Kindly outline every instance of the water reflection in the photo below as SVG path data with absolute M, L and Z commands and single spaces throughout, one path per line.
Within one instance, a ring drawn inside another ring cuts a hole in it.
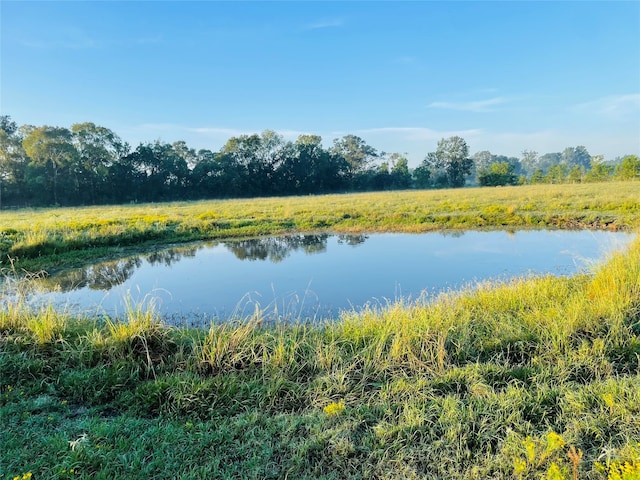
M 415 299 L 488 279 L 502 279 L 532 274 L 572 274 L 604 257 L 606 253 L 631 241 L 634 235 L 608 232 L 506 231 L 416 234 L 334 235 L 322 233 L 230 240 L 175 246 L 62 272 L 48 278 L 35 280 L 39 285 L 33 299 L 84 311 L 98 308 L 107 312 L 122 311 L 123 298 L 131 294 L 133 301 L 149 295 L 160 299 L 162 314 L 173 317 L 196 315 L 221 318 L 248 315 L 271 306 L 277 316 L 286 311 L 291 316 L 330 316 L 344 310 L 396 299 Z
M 321 253 L 326 251 L 328 234 L 313 234 L 309 235 L 295 235 L 276 237 L 253 238 L 244 240 L 223 242 L 224 244 L 239 260 L 268 260 L 275 263 L 279 263 L 289 256 L 294 251 L 301 250 L 308 254 Z
M 122 284 L 126 281 L 134 274 L 135 270 L 143 265 L 143 259 L 137 256 L 119 260 L 106 262 L 99 264 L 66 271 L 51 277 L 41 278 L 37 280 L 37 286 L 42 290 L 66 292 L 84 288 L 88 288 L 91 290 L 109 290 L 115 286 Z
M 187 258 L 194 258 L 199 250 L 213 248 L 220 245 L 226 248 L 239 260 L 281 262 L 297 250 L 309 255 L 326 252 L 329 234 L 300 234 L 275 237 L 269 237 L 201 243 L 168 248 L 121 259 L 104 262 L 80 268 L 64 271 L 53 276 L 37 279 L 38 287 L 46 291 L 68 292 L 84 288 L 107 291 L 116 286 L 123 284 L 134 275 L 135 271 L 146 263 L 151 266 L 161 265 L 169 267 Z M 338 243 L 354 246 L 362 244 L 368 237 L 364 235 L 337 235 Z

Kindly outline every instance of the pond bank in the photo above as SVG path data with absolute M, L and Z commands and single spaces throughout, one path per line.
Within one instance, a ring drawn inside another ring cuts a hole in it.
M 514 277 L 545 274 L 571 275 L 590 268 L 616 249 L 622 249 L 635 235 L 618 232 L 525 230 L 512 232 L 494 231 L 409 234 L 333 235 L 322 233 L 308 235 L 266 236 L 241 240 L 213 241 L 183 245 L 63 271 L 34 281 L 32 300 L 41 303 L 50 303 L 75 312 L 85 311 L 113 317 L 123 313 L 127 301 L 154 303 L 159 313 L 172 324 L 208 324 L 212 319 L 225 320 L 250 316 L 258 310 L 263 318 L 297 321 L 318 321 L 337 317 L 340 311 L 360 310 L 364 307 L 379 308 L 400 298 L 425 301 L 443 291 L 454 290 L 488 280 L 504 281 Z
M 431 305 L 394 304 L 383 310 L 344 315 L 338 322 L 324 325 L 262 325 L 258 317 L 241 324 L 216 324 L 208 330 L 175 329 L 159 324 L 153 312 L 132 308 L 125 324 L 76 319 L 50 309 L 30 314 L 18 306 L 0 311 L 0 475 L 10 476 L 32 471 L 35 478 L 82 478 L 201 478 L 205 477 L 294 478 L 538 478 L 555 472 L 556 478 L 571 478 L 574 467 L 581 478 L 610 478 L 622 468 L 640 470 L 640 322 L 640 240 L 636 239 L 628 250 L 614 255 L 591 275 L 532 278 L 466 292 L 443 294 Z
M 345 194 L 308 197 L 289 197 L 116 206 L 7 211 L 0 212 L 0 265 L 11 269 L 10 257 L 16 270 L 47 270 L 82 264 L 93 259 L 110 255 L 116 249 L 201 240 L 306 232 L 361 233 L 386 232 L 423 232 L 439 230 L 550 228 L 628 230 L 640 226 L 640 206 L 637 182 L 612 182 L 600 184 L 539 185 L 489 189 L 485 188 Z

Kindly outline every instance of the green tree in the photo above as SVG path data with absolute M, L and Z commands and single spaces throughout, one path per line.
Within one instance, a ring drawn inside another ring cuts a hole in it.
M 9 115 L 0 115 L 0 130 L 4 131 L 7 135 L 12 136 L 18 129 L 17 124 L 13 121 Z
M 545 176 L 545 183 L 557 184 L 562 183 L 566 181 L 568 172 L 567 165 L 563 163 L 559 163 L 550 166 L 547 171 L 547 173 Z
M 624 157 L 621 161 L 615 168 L 615 178 L 621 180 L 640 180 L 640 157 L 633 155 L 629 155 Z
M 465 140 L 458 136 L 454 136 L 446 139 L 444 138 L 439 141 L 435 155 L 438 167 L 442 168 L 446 175 L 449 187 L 459 188 L 465 185 L 465 177 L 471 173 L 473 166 L 473 161 L 469 156 L 469 149 Z
M 315 135 L 300 135 L 293 145 L 293 152 L 285 158 L 281 170 L 285 185 L 285 193 L 315 193 L 323 191 L 330 191 L 336 189 L 346 168 L 346 164 L 343 158 L 335 155 L 322 147 L 322 137 Z
M 533 184 L 539 184 L 547 182 L 544 174 L 544 172 L 541 168 L 537 168 L 539 169 L 534 170 L 531 176 L 530 182 Z
M 480 184 L 479 178 L 480 172 L 485 171 L 489 168 L 489 166 L 495 161 L 493 156 L 490 151 L 483 151 L 477 152 L 472 156 L 474 163 L 474 168 L 473 175 L 476 182 Z
M 291 151 L 291 145 L 275 132 L 270 130 L 266 130 L 261 134 L 244 135 L 230 138 L 220 152 L 229 157 L 240 171 L 240 192 L 243 196 L 272 194 L 278 191 L 280 185 L 276 178 L 276 172 L 284 161 L 284 157 Z
M 411 174 L 408 165 L 408 160 L 405 156 L 398 153 L 394 153 L 390 155 L 389 160 L 391 164 L 391 169 L 390 173 L 391 179 L 391 187 L 394 189 L 405 189 L 411 187 Z
M 23 143 L 24 149 L 34 165 L 39 166 L 43 166 L 46 170 L 52 186 L 53 200 L 53 204 L 58 205 L 58 187 L 60 171 L 74 163 L 78 156 L 78 152 L 72 142 L 73 137 L 71 131 L 65 128 L 45 126 L 33 129 L 29 135 L 24 138 Z
M 574 165 L 569 171 L 568 176 L 567 178 L 570 183 L 579 183 L 583 181 L 585 174 L 585 168 L 578 165 Z
M 584 146 L 577 146 L 576 148 L 569 147 L 564 150 L 562 154 L 562 162 L 566 164 L 570 170 L 573 166 L 583 167 L 585 170 L 589 168 L 591 164 L 591 156 L 587 150 Z
M 614 170 L 614 166 L 606 164 L 603 160 L 602 156 L 594 156 L 591 161 L 591 167 L 589 171 L 585 174 L 585 181 L 590 182 L 602 182 L 610 180 Z
M 427 188 L 431 186 L 431 169 L 426 157 L 420 164 L 420 165 L 413 170 L 412 176 L 414 183 L 417 188 Z
M 354 175 L 361 173 L 368 169 L 375 159 L 379 156 L 376 150 L 370 146 L 360 137 L 353 135 L 347 135 L 339 139 L 334 139 L 331 153 L 342 157 L 347 162 L 351 174 Z
M 537 162 L 536 169 L 541 169 L 545 174 L 548 173 L 549 168 L 555 165 L 562 163 L 562 154 L 558 152 L 554 152 L 552 153 L 547 153 L 539 157 Z
M 85 203 L 103 202 L 107 199 L 109 170 L 115 161 L 129 152 L 129 146 L 124 142 L 110 129 L 96 125 L 90 122 L 72 124 L 73 142 L 78 153 L 76 173 L 78 177 L 78 197 Z
M 11 189 L 15 195 L 21 190 L 24 196 L 24 179 L 25 167 L 28 160 L 22 144 L 22 140 L 15 122 L 12 122 L 8 116 L 2 116 L 0 119 L 0 209 L 2 208 L 3 200 L 7 193 L 11 193 Z
M 497 162 L 491 163 L 488 167 L 484 167 L 478 174 L 478 180 L 481 186 L 495 186 L 516 185 L 518 182 L 518 178 L 515 172 L 515 167 L 509 162 L 504 161 L 502 162 Z
M 538 167 L 539 161 L 539 157 L 537 151 L 527 150 L 522 151 L 521 163 L 522 167 L 527 175 L 532 176 Z

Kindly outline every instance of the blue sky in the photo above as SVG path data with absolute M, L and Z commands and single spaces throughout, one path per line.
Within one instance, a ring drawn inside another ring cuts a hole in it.
M 344 134 L 356 134 L 380 151 L 407 153 L 413 167 L 443 138 L 460 134 L 472 150 L 517 156 L 525 149 L 546 153 L 584 144 L 592 155 L 603 154 L 608 159 L 627 154 L 640 154 L 640 2 L 507 2 L 330 2 L 182 2 L 160 1 L 132 2 L 38 2 L 1 0 L 0 5 L 0 111 L 21 124 L 69 126 L 87 120 L 110 128 L 130 143 L 184 140 L 195 148 L 219 149 L 230 136 L 272 129 L 293 140 L 301 133 L 320 134 L 327 145 Z

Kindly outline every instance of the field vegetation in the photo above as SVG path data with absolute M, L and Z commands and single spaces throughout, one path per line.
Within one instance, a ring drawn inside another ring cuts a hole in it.
M 383 309 L 343 313 L 339 321 L 323 324 L 264 324 L 258 310 L 254 316 L 195 330 L 166 326 L 153 308 L 131 305 L 124 319 L 78 318 L 53 308 L 29 309 L 23 301 L 4 302 L 0 322 L 0 478 L 240 478 L 619 479 L 637 479 L 640 475 L 640 238 L 625 251 L 613 254 L 593 271 L 570 277 L 546 276 L 479 285 L 462 291 L 444 293 L 429 303 L 394 302 Z M 584 185 L 368 194 L 131 206 L 107 209 L 21 211 L 1 214 L 3 255 L 11 255 L 15 265 L 48 265 L 69 263 L 147 242 L 167 242 L 296 231 L 327 230 L 346 232 L 525 227 L 638 229 L 640 218 L 637 184 Z
M 394 192 L 363 193 L 317 196 L 307 196 L 130 205 L 114 207 L 93 207 L 0 211 L 0 266 L 31 270 L 50 269 L 114 254 L 126 248 L 199 240 L 314 231 L 329 231 L 343 233 L 357 233 L 387 231 L 420 232 L 448 229 L 529 228 L 588 228 L 629 229 L 637 226 L 640 216 L 639 183 L 626 181 L 597 184 L 546 185 L 450 190 L 409 190 Z

